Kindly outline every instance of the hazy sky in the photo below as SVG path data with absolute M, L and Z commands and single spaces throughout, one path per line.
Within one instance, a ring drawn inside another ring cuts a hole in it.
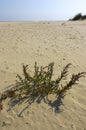
M 7 20 L 5 21 L 12 20 L 31 20 L 29 21 L 34 20 L 67 20 L 72 17 L 78 13 L 86 14 L 86 0 L 0 0 L 0 20 L 2 21 Z

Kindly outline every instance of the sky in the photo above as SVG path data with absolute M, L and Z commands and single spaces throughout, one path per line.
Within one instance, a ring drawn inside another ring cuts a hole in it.
M 67 20 L 71 18 L 77 14 L 79 13 L 86 14 L 86 0 L 0 0 L 0 21 L 54 21 Z

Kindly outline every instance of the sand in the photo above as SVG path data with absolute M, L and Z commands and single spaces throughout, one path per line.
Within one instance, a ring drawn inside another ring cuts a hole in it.
M 44 65 L 44 66 L 50 63 L 50 62 L 54 62 L 55 63 L 54 68 L 54 77 L 55 77 L 60 74 L 60 73 L 62 69 L 66 64 L 71 63 L 72 65 L 70 69 L 69 70 L 69 75 L 75 73 L 86 71 L 86 21 L 81 21 L 73 22 L 70 21 L 66 22 L 0 22 L 0 92 L 1 92 L 7 87 L 10 85 L 15 83 L 17 73 L 18 74 L 22 74 L 22 63 L 30 65 L 30 69 L 32 73 L 35 61 L 37 61 L 39 65 Z M 4 109 L 0 112 L 0 130 L 56 130 L 86 130 L 86 77 L 80 79 L 79 84 L 73 86 L 73 88 L 68 92 L 63 101 L 64 105 L 61 105 L 60 108 L 61 112 L 57 112 L 56 114 L 53 108 L 43 102 L 39 104 L 35 103 L 35 102 L 24 111 L 20 117 L 17 115 L 28 105 L 25 103 L 23 103 L 14 107 L 9 111 L 8 112 L 8 107 L 7 105 L 8 101 L 3 102 Z

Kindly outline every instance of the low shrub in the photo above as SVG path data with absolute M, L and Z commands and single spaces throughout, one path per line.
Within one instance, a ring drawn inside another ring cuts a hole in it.
M 66 91 L 72 88 L 73 84 L 74 86 L 80 78 L 85 76 L 86 72 L 82 72 L 77 74 L 73 74 L 70 79 L 70 81 L 66 81 L 66 82 L 65 86 L 64 83 L 62 86 L 61 81 L 66 79 L 64 78 L 67 77 L 68 73 L 68 68 L 69 68 L 71 64 L 70 63 L 65 66 L 62 71 L 60 76 L 59 76 L 54 80 L 52 80 L 54 68 L 54 63 L 50 63 L 48 66 L 42 67 L 44 66 L 39 67 L 37 64 L 37 62 L 35 62 L 34 69 L 34 74 L 31 76 L 28 69 L 29 68 L 28 65 L 24 65 L 24 63 L 22 67 L 23 71 L 23 76 L 17 75 L 17 79 L 18 79 L 14 85 L 12 85 L 6 90 L 1 94 L 0 102 L 2 103 L 2 101 L 8 98 L 10 99 L 9 104 L 11 108 L 15 101 L 15 104 L 19 103 L 20 104 L 26 100 L 28 100 L 29 104 L 34 103 L 32 102 L 37 101 L 39 103 L 43 100 L 50 105 L 53 106 L 49 100 L 47 95 L 54 94 L 56 95 L 56 100 L 57 102 L 59 97 L 63 98 L 66 94 Z M 60 106 L 61 104 L 61 98 L 60 100 Z M 54 107 L 58 107 L 55 105 L 54 103 Z

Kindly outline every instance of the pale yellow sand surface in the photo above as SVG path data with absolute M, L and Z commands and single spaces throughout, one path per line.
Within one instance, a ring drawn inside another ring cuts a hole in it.
M 75 73 L 86 71 L 86 21 L 81 21 L 73 22 L 67 21 L 69 22 L 0 22 L 0 92 L 1 92 L 8 86 L 15 83 L 17 73 L 18 74 L 22 74 L 22 63 L 29 64 L 31 70 L 33 73 L 33 69 L 35 61 L 37 61 L 39 65 L 44 65 L 44 66 L 50 63 L 50 62 L 54 62 L 55 63 L 54 68 L 54 77 L 55 77 L 60 74 L 61 71 L 64 66 L 69 63 L 73 63 L 70 69 L 69 70 L 69 75 Z M 85 78 L 81 78 L 78 85 L 72 86 L 74 87 L 70 90 L 69 90 L 63 101 L 64 105 L 60 106 L 61 112 L 55 113 L 53 109 L 48 105 L 42 102 L 41 104 L 34 103 L 28 108 L 23 112 L 21 117 L 18 117 L 18 115 L 23 109 L 27 104 L 23 103 L 22 105 L 17 106 L 13 108 L 9 111 L 7 111 L 7 101 L 3 102 L 4 108 L 0 113 L 0 130 L 86 130 L 86 76 Z

